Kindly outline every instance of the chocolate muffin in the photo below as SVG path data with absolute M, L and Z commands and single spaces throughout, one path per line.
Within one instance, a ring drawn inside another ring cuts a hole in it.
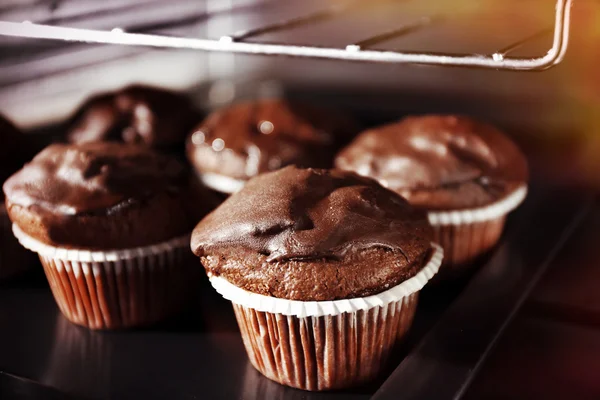
M 187 135 L 194 124 L 201 119 L 199 112 L 195 110 L 188 98 L 180 94 L 157 88 L 141 86 L 131 86 L 115 92 L 102 94 L 92 97 L 83 104 L 74 116 L 67 133 L 67 140 L 72 143 L 81 143 L 103 141 L 115 141 L 127 143 L 138 143 L 158 150 L 172 152 L 181 152 Z
M 393 347 L 409 328 L 415 309 L 418 292 L 438 269 L 443 251 L 431 243 L 433 232 L 424 213 L 414 208 L 400 196 L 384 188 L 375 181 L 352 173 L 338 170 L 305 169 L 289 166 L 278 171 L 264 174 L 250 180 L 242 190 L 232 196 L 200 222 L 193 231 L 191 246 L 205 268 L 214 287 L 226 298 L 232 301 L 245 346 L 252 364 L 267 377 L 283 384 L 309 390 L 323 390 L 357 385 L 375 376 Z
M 232 193 L 240 189 L 248 179 L 261 173 L 276 170 L 287 165 L 295 165 L 303 167 L 331 167 L 334 153 L 358 131 L 353 121 L 340 115 L 305 104 L 296 103 L 285 100 L 259 100 L 259 101 L 240 103 L 213 112 L 200 124 L 194 129 L 187 142 L 187 151 L 188 159 L 195 168 L 200 178 L 207 186 L 224 193 Z
M 526 159 L 513 142 L 496 128 L 466 117 L 429 115 L 431 116 L 409 117 L 398 122 L 365 131 L 337 155 L 335 162 L 336 167 L 356 172 L 376 179 L 385 186 L 407 198 L 414 206 L 429 212 L 429 218 L 436 231 L 435 240 L 444 247 L 446 264 L 457 266 L 469 263 L 494 246 L 501 235 L 506 215 L 522 201 L 526 194 L 528 171 Z
M 55 298 L 63 314 L 72 322 L 92 328 L 122 328 L 152 323 L 175 311 L 185 298 L 195 275 L 187 245 L 193 224 L 212 208 L 212 197 L 201 188 L 181 164 L 171 157 L 159 154 L 143 146 L 104 142 L 95 142 L 76 145 L 55 144 L 48 147 L 5 182 L 6 207 L 13 224 L 13 231 L 23 246 L 39 254 Z
M 31 148 L 22 132 L 21 132 L 9 121 L 0 115 L 0 183 L 2 183 L 12 174 L 22 167 L 25 162 L 32 156 Z M 28 252 L 20 246 L 14 237 L 11 230 L 11 224 L 4 205 L 4 195 L 0 192 L 0 279 L 8 278 L 26 270 L 32 265 L 32 258 Z

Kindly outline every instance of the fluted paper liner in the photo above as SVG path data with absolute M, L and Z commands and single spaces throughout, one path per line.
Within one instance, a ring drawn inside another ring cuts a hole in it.
M 250 362 L 260 372 L 268 378 L 285 385 L 306 390 L 326 390 L 346 388 L 356 386 L 374 379 L 385 365 L 390 354 L 411 326 L 416 308 L 418 293 L 414 293 L 401 300 L 369 309 L 329 316 L 299 318 L 299 317 L 262 312 L 235 304 L 233 306 Z
M 298 301 L 272 297 L 250 292 L 231 284 L 225 278 L 213 276 L 209 277 L 212 286 L 225 298 L 236 304 L 259 311 L 299 317 L 330 316 L 359 311 L 385 305 L 403 298 L 418 291 L 436 274 L 443 259 L 443 251 L 441 247 L 432 242 L 433 251 L 429 261 L 417 274 L 396 286 L 378 294 L 366 297 L 329 301 Z
M 459 271 L 463 268 L 468 266 L 479 257 L 494 247 L 500 239 L 504 226 L 507 214 L 519 206 L 527 195 L 527 186 L 524 185 L 513 192 L 507 197 L 487 206 L 473 209 L 449 211 L 434 211 L 428 212 L 429 223 L 434 227 L 434 241 L 441 245 L 444 250 L 444 261 L 437 280 L 448 274 Z
M 429 222 L 433 225 L 460 225 L 488 221 L 503 217 L 520 205 L 527 195 L 527 186 L 522 186 L 503 199 L 486 206 L 478 208 L 464 210 L 446 211 L 436 211 L 428 212 Z
M 13 232 L 23 246 L 38 253 L 57 304 L 64 316 L 73 323 L 95 329 L 116 329 L 147 325 L 157 322 L 178 310 L 191 290 L 196 271 L 193 254 L 189 251 L 189 235 L 151 246 L 107 252 L 57 248 L 40 242 L 23 233 L 17 226 L 13 224 Z
M 266 377 L 282 384 L 306 390 L 328 390 L 355 386 L 373 379 L 380 371 L 394 348 L 405 335 L 410 327 L 415 313 L 419 291 L 437 271 L 443 258 L 443 250 L 433 243 L 433 253 L 427 265 L 413 277 L 390 289 L 377 295 L 344 300 L 306 302 L 276 298 L 252 293 L 237 287 L 220 277 L 210 277 L 211 282 L 217 291 L 232 302 L 243 340 L 251 364 Z

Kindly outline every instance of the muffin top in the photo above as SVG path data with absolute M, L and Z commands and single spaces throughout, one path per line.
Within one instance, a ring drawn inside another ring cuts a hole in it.
M 430 258 L 432 231 L 425 214 L 409 205 L 402 197 L 384 188 L 372 179 L 361 177 L 351 172 L 337 170 L 305 169 L 290 166 L 251 179 L 241 191 L 233 195 L 200 222 L 193 231 L 191 246 L 210 276 L 221 276 L 231 283 L 248 291 L 270 296 L 295 300 L 312 301 L 343 299 L 366 296 L 384 291 L 415 275 Z
M 246 180 L 260 173 L 275 170 L 290 164 L 307 167 L 331 167 L 334 153 L 352 133 L 357 132 L 353 122 L 337 114 L 304 104 L 293 103 L 285 100 L 260 100 L 260 101 L 240 103 L 213 112 L 199 125 L 194 129 L 187 142 L 187 157 L 200 173 L 214 173 L 241 180 Z
M 30 162 L 6 181 L 3 187 L 9 216 L 24 232 L 47 244 L 71 247 L 96 248 L 127 248 L 153 244 L 189 233 L 195 224 L 211 207 L 210 199 L 203 189 L 197 186 L 181 164 L 171 157 L 157 153 L 143 146 L 106 142 L 93 142 L 80 144 L 53 144 L 42 151 Z
M 72 143 L 80 143 L 100 141 L 116 141 L 128 143 L 139 143 L 156 149 L 170 149 L 176 146 L 182 146 L 190 129 L 200 118 L 188 98 L 182 95 L 161 89 L 141 86 L 131 86 L 115 92 L 101 94 L 90 99 L 84 103 L 76 114 L 67 134 L 67 140 Z
M 407 198 L 414 205 L 429 210 L 442 210 L 461 209 L 485 206 L 505 197 L 527 182 L 528 172 L 525 158 L 515 144 L 497 129 L 491 126 L 466 117 L 430 115 L 432 116 L 408 117 L 398 122 L 365 131 L 337 155 L 335 162 L 336 167 L 354 171 L 362 175 L 371 177 Z

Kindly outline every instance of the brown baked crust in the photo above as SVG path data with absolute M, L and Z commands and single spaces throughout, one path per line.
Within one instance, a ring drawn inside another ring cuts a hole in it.
M 213 112 L 191 132 L 186 143 L 188 159 L 199 173 L 214 173 L 224 175 L 235 179 L 246 180 L 260 173 L 272 171 L 291 164 L 304 167 L 331 167 L 334 153 L 357 132 L 357 126 L 350 118 L 305 104 L 296 103 L 285 100 L 270 99 L 236 104 Z
M 19 226 L 21 230 L 29 236 L 48 245 L 64 248 L 99 250 L 125 249 L 146 246 L 161 243 L 190 233 L 194 226 L 194 222 L 202 218 L 202 214 L 191 213 L 199 204 L 192 206 L 185 201 L 182 195 L 171 196 L 168 192 L 144 200 L 133 206 L 121 209 L 109 215 L 101 215 L 87 214 L 57 217 L 38 207 L 24 207 L 6 202 L 7 211 L 11 221 Z M 212 198 L 199 198 L 197 201 L 210 203 Z
M 79 145 L 51 145 L 5 183 L 6 205 L 10 219 L 24 232 L 39 241 L 56 247 L 105 250 L 130 248 L 160 243 L 189 233 L 197 221 L 216 205 L 216 197 L 200 186 L 181 165 L 170 157 L 158 154 L 144 147 L 114 143 L 88 143 Z
M 117 141 L 127 143 L 137 143 L 161 150 L 173 150 L 177 147 L 182 146 L 189 131 L 201 118 L 199 112 L 195 110 L 188 98 L 180 94 L 157 88 L 136 85 L 127 87 L 116 92 L 99 94 L 89 99 L 81 106 L 72 119 L 71 125 L 67 133 L 67 140 L 72 143 L 81 143 L 99 141 Z
M 428 260 L 433 232 L 424 212 L 414 209 L 402 197 L 384 188 L 375 181 L 347 171 L 303 169 L 290 166 L 278 171 L 261 175 L 250 180 L 242 190 L 228 198 L 224 203 L 201 221 L 193 231 L 191 246 L 195 254 L 199 256 L 209 275 L 222 276 L 234 285 L 250 291 L 276 297 L 306 301 L 339 299 L 365 296 L 383 291 L 409 278 L 418 272 Z
M 228 281 L 251 292 L 273 297 L 304 301 L 326 301 L 370 296 L 391 288 L 416 275 L 430 259 L 430 253 L 419 254 L 415 260 L 409 264 L 401 252 L 379 247 L 348 252 L 342 259 L 290 260 L 283 262 L 268 262 L 267 256 L 249 251 L 241 251 L 233 253 L 218 253 L 200 257 L 202 264 L 211 275 L 224 277 Z
M 506 197 L 527 182 L 528 170 L 525 157 L 514 143 L 496 128 L 467 117 L 458 116 L 429 115 L 417 117 L 408 117 L 398 122 L 368 130 L 362 133 L 336 156 L 335 164 L 337 168 L 349 170 L 377 179 L 385 186 L 407 198 L 412 204 L 428 210 L 446 210 L 471 208 L 485 206 Z

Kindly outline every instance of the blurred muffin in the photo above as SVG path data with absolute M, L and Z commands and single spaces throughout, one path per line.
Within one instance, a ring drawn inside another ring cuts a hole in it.
M 192 104 L 186 96 L 162 89 L 142 86 L 131 86 L 124 89 L 110 93 L 105 93 L 92 97 L 83 104 L 74 116 L 67 133 L 67 140 L 72 143 L 82 143 L 102 141 L 115 141 L 127 143 L 138 143 L 158 150 L 172 152 L 183 152 L 185 139 L 193 125 L 201 119 L 199 112 L 195 110 Z
M 252 365 L 268 378 L 286 385 L 307 390 L 325 390 L 358 385 L 375 377 L 384 364 L 389 353 L 410 327 L 416 306 L 418 292 L 435 273 L 441 262 L 442 250 L 431 243 L 433 233 L 425 213 L 413 208 L 400 196 L 382 187 L 375 181 L 346 171 L 306 169 L 289 166 L 277 171 L 263 174 L 250 180 L 241 191 L 234 194 L 200 222 L 193 231 L 191 246 L 205 268 L 212 284 L 219 293 L 232 302 L 247 352 Z
M 171 157 L 159 154 L 143 146 L 104 142 L 68 145 L 56 144 L 48 147 L 3 184 L 8 214 L 13 223 L 13 232 L 23 246 L 39 254 L 54 296 L 63 314 L 74 323 L 95 329 L 122 328 L 151 324 L 176 311 L 189 293 L 195 277 L 195 268 L 190 262 L 189 235 L 195 223 L 214 206 L 211 195 L 201 188 L 181 164 Z
M 353 121 L 337 114 L 304 104 L 295 103 L 285 100 L 259 100 L 259 101 L 239 103 L 213 112 L 194 129 L 187 142 L 187 155 L 190 162 L 195 168 L 201 180 L 208 186 L 223 193 L 232 193 L 240 189 L 248 179 L 261 173 L 276 170 L 287 165 L 295 165 L 305 167 L 331 167 L 334 153 L 358 130 Z
M 406 118 L 398 122 L 368 130 L 361 134 L 336 156 L 335 165 L 339 168 L 354 171 L 362 175 L 374 178 L 388 188 L 402 195 L 414 205 L 428 212 L 429 219 L 435 230 L 435 241 L 441 244 L 445 252 L 445 266 L 441 272 L 449 272 L 450 268 L 468 264 L 494 246 L 500 238 L 507 214 L 519 205 L 525 197 L 527 189 L 528 170 L 525 158 L 515 144 L 496 128 L 466 117 L 432 115 Z
M 25 162 L 32 156 L 32 146 L 29 145 L 25 136 L 8 120 L 0 116 L 0 183 L 3 183 L 12 174 L 22 167 Z M 20 246 L 12 233 L 10 220 L 9 220 L 4 203 L 4 194 L 0 192 L 0 197 L 2 201 L 0 205 L 0 279 L 6 278 L 17 274 L 26 270 L 31 266 L 33 258 L 30 253 Z

